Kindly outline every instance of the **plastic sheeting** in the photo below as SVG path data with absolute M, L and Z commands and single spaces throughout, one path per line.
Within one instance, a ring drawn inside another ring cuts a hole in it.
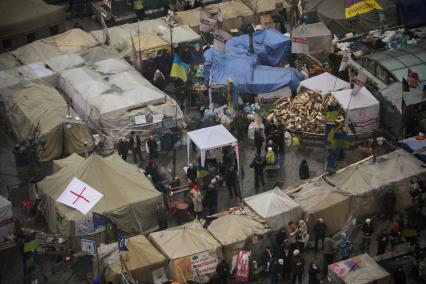
M 204 68 L 204 75 L 207 82 L 211 79 L 211 83 L 222 85 L 226 85 L 229 78 L 233 80 L 239 92 L 243 92 L 255 94 L 260 93 L 266 93 L 274 91 L 283 87 L 288 86 L 294 91 L 299 87 L 299 83 L 302 79 L 302 75 L 294 68 L 282 68 L 256 65 L 257 60 L 256 56 L 239 56 L 223 54 L 213 49 L 208 49 L 204 54 L 205 61 Z
M 291 198 L 277 187 L 275 189 L 249 197 L 245 198 L 243 201 L 259 215 L 265 219 L 273 231 L 277 231 L 286 226 L 291 221 L 298 220 L 303 216 L 303 211 L 299 204 L 298 204 Z
M 274 28 L 256 32 L 253 35 L 253 45 L 255 53 L 257 56 L 257 64 L 261 65 L 274 66 L 288 61 L 291 44 L 291 40 L 276 30 Z M 227 41 L 226 46 L 226 53 L 230 55 L 249 55 L 249 35 L 245 34 L 240 36 L 234 37 Z
M 416 137 L 412 137 L 401 140 L 400 143 L 402 144 L 403 148 L 410 152 L 411 153 L 415 152 L 415 154 L 414 155 L 424 162 L 426 162 L 426 141 L 425 139 L 421 140 L 417 140 Z

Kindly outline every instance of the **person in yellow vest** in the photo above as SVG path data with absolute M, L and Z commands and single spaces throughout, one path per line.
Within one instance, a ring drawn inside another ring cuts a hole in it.
M 142 21 L 144 19 L 145 15 L 144 3 L 143 0 L 134 0 L 133 4 L 135 13 L 136 13 L 138 20 Z

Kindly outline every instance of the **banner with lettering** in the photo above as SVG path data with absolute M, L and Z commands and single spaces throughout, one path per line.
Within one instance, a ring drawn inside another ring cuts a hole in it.
M 375 1 L 377 0 L 345 0 L 346 2 L 345 15 L 346 19 L 352 18 L 352 17 L 369 12 L 373 10 L 382 10 L 382 7 Z

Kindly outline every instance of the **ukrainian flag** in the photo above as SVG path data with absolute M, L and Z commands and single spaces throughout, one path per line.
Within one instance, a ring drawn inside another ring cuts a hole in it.
M 189 70 L 189 64 L 184 63 L 181 59 L 178 53 L 175 53 L 174 56 L 173 62 L 170 74 L 170 77 L 180 78 L 183 82 L 186 82 L 187 80 L 187 74 Z

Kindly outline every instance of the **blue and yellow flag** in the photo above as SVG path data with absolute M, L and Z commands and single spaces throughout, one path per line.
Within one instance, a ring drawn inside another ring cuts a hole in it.
M 327 121 L 333 121 L 337 119 L 339 113 L 338 112 L 338 106 L 336 105 L 328 105 L 327 107 L 326 118 L 327 116 Z
M 189 70 L 189 64 L 184 63 L 181 59 L 178 53 L 175 53 L 174 56 L 173 62 L 170 74 L 170 77 L 180 78 L 183 82 L 186 82 L 187 80 L 187 74 Z
M 347 149 L 351 147 L 352 145 L 352 139 L 350 136 L 343 132 L 338 129 L 336 124 L 328 124 L 327 122 L 325 129 L 325 143 L 326 149 Z

